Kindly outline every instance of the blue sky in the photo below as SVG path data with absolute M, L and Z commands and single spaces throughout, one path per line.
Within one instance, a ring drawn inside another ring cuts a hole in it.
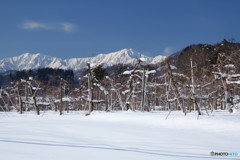
M 100 53 L 106 53 L 119 50 L 125 48 L 132 48 L 149 56 L 166 55 L 176 52 L 191 44 L 202 43 L 209 43 L 213 44 L 222 41 L 225 37 L 226 39 L 235 38 L 239 43 L 240 39 L 240 0 L 0 0 L 0 58 L 16 56 L 26 52 L 33 53 L 41 53 L 46 55 L 55 56 L 62 58 L 81 57 L 85 57 L 94 56 Z

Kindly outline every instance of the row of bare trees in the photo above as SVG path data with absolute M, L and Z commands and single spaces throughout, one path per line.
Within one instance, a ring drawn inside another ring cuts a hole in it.
M 7 88 L 1 89 L 0 96 L 0 106 L 2 111 L 18 110 L 21 114 L 25 111 L 35 110 L 38 116 L 41 110 L 52 110 L 59 111 L 61 116 L 64 111 L 75 110 L 86 110 L 88 116 L 94 110 L 137 110 L 141 111 L 162 110 L 169 111 L 169 115 L 174 110 L 182 110 L 185 115 L 189 112 L 194 111 L 199 115 L 205 112 L 212 111 L 216 109 L 228 109 L 231 113 L 235 104 L 239 103 L 239 93 L 238 89 L 240 82 L 240 76 L 237 72 L 234 65 L 227 61 L 228 58 L 222 53 L 220 53 L 217 62 L 214 66 L 211 74 L 200 79 L 195 77 L 196 71 L 195 59 L 189 58 L 189 68 L 190 74 L 180 73 L 176 67 L 170 63 L 168 59 L 161 63 L 157 69 L 149 69 L 144 58 L 140 58 L 133 67 L 130 68 L 117 77 L 112 77 L 105 75 L 100 78 L 97 74 L 95 69 L 98 65 L 88 63 L 86 67 L 86 75 L 80 78 L 83 79 L 82 84 L 77 87 L 70 84 L 59 76 L 59 86 L 47 86 L 31 78 L 15 82 Z

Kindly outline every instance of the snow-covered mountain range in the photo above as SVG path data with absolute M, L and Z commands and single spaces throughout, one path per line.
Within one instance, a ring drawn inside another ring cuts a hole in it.
M 0 72 L 8 71 L 9 70 L 17 70 L 45 68 L 47 67 L 51 68 L 70 69 L 75 70 L 75 71 L 83 68 L 86 67 L 86 63 L 91 62 L 89 63 L 103 64 L 106 66 L 111 66 L 115 64 L 132 64 L 136 62 L 138 58 L 144 57 L 147 63 L 151 63 L 154 64 L 162 61 L 167 57 L 159 55 L 153 58 L 151 57 L 146 56 L 132 49 L 123 49 L 119 51 L 106 54 L 98 54 L 98 55 L 94 57 L 84 58 L 80 58 L 62 59 L 60 58 L 43 55 L 39 53 L 35 54 L 25 53 L 19 56 L 14 57 L 10 58 L 5 58 L 1 60 L 0 61 Z

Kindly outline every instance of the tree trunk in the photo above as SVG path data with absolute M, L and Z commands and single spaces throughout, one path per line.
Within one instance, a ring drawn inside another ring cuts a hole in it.
M 89 74 L 88 77 L 88 94 L 89 92 L 88 96 L 90 97 L 88 97 L 89 103 L 89 114 L 92 112 L 94 107 L 93 102 L 93 79 L 92 75 L 93 77 L 90 64 L 89 62 L 87 65 L 88 66 L 88 70 Z
M 34 105 L 37 115 L 40 115 L 40 113 L 39 109 L 37 105 L 36 97 L 34 95 L 33 97 Z
M 20 112 L 18 113 L 22 114 L 23 112 L 23 105 L 22 101 L 19 90 L 19 86 L 17 84 L 17 91 L 19 99 L 19 102 Z
M 142 84 L 141 100 L 141 111 L 144 111 L 145 109 L 145 90 L 146 82 L 145 69 L 143 69 Z
M 63 100 L 62 102 L 63 94 L 62 85 L 63 81 L 61 77 L 60 82 L 60 102 L 59 111 L 61 116 L 63 113 L 62 109 L 63 111 Z
M 194 77 L 193 73 L 193 69 L 192 58 L 190 59 L 191 71 L 191 75 L 192 89 L 192 95 L 193 103 L 194 111 L 198 110 L 196 111 L 198 111 L 198 115 L 201 115 L 200 109 L 198 105 L 197 106 L 197 102 L 195 96 L 195 85 L 193 75 Z

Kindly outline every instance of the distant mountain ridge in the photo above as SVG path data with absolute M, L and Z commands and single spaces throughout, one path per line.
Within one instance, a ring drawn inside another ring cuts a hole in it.
M 97 56 L 93 57 L 81 58 L 77 58 L 63 59 L 40 54 L 40 53 L 35 54 L 25 53 L 19 56 L 9 58 L 5 58 L 1 60 L 0 61 L 0 72 L 3 72 L 11 70 L 26 70 L 30 69 L 47 68 L 51 68 L 70 69 L 75 71 L 83 68 L 86 67 L 86 63 L 91 62 L 89 63 L 103 64 L 106 66 L 111 66 L 117 64 L 132 64 L 136 62 L 138 58 L 144 57 L 147 63 L 151 64 L 155 64 L 163 61 L 166 57 L 167 56 L 162 56 L 160 55 L 153 58 L 151 57 L 146 56 L 132 49 L 123 49 L 121 50 L 116 52 L 112 52 L 107 54 L 98 54 Z

